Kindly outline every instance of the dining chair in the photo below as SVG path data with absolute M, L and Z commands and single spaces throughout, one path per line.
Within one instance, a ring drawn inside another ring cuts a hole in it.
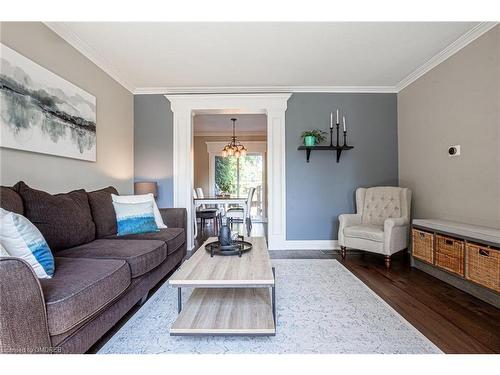
M 246 218 L 244 216 L 244 210 L 241 206 L 229 208 L 226 213 L 226 217 L 231 225 L 232 228 L 233 222 L 237 221 L 246 224 L 248 237 L 252 228 L 252 225 L 250 212 L 252 200 L 255 192 L 256 188 L 252 187 L 248 191 L 247 202 L 246 200 L 247 205 L 247 209 Z
M 204 233 L 205 224 L 206 220 L 213 220 L 214 228 L 215 235 L 218 235 L 220 220 L 220 211 L 215 207 L 209 209 L 206 205 L 202 205 L 196 212 L 196 219 L 200 218 L 201 232 L 202 236 Z M 196 190 L 193 189 L 193 198 L 203 199 L 204 197 L 203 190 L 200 188 L 196 188 Z

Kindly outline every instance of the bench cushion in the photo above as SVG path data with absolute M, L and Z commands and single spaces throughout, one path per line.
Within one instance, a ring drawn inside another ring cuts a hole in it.
M 159 230 L 161 231 L 157 232 L 152 232 L 139 234 L 135 234 L 120 236 L 115 236 L 117 235 L 107 237 L 107 239 L 144 240 L 148 240 L 163 241 L 167 246 L 167 250 L 168 254 L 171 254 L 178 250 L 185 242 L 185 238 L 184 229 L 180 228 L 167 228 Z
M 162 263 L 167 258 L 167 247 L 165 243 L 161 241 L 133 240 L 123 241 L 118 239 L 114 240 L 110 239 L 99 239 L 90 243 L 82 245 L 62 251 L 57 255 L 66 257 L 77 258 L 108 259 L 116 259 L 125 260 L 129 265 L 132 278 L 138 277 L 150 271 Z
M 121 294 L 130 284 L 130 272 L 126 262 L 122 260 L 103 260 L 55 257 L 56 271 L 52 279 L 44 279 L 40 280 L 46 304 L 49 333 L 55 335 L 63 333 L 71 329 L 95 314 Z

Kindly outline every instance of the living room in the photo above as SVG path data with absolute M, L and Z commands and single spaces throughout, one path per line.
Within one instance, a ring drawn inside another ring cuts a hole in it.
M 230 354 L 320 354 L 352 366 L 353 356 L 329 357 L 336 354 L 399 354 L 405 358 L 428 358 L 409 354 L 494 354 L 481 363 L 482 356 L 467 356 L 468 364 L 490 370 L 499 363 L 500 337 L 500 25 L 495 21 L 462 21 L 499 18 L 493 11 L 482 15 L 415 22 L 332 20 L 310 22 L 232 22 L 215 17 L 200 21 L 124 22 L 99 22 L 91 17 L 73 22 L 53 21 L 41 16 L 28 22 L 14 18 L 0 23 L 0 206 L 2 210 L 0 273 L 0 353 L 14 354 L 132 354 Z M 395 366 L 388 356 L 375 359 Z M 75 19 L 69 13 L 57 19 Z

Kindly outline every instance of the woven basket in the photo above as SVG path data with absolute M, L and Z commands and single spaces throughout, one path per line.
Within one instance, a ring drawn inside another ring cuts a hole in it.
M 412 228 L 412 253 L 414 257 L 426 262 L 433 264 L 434 260 L 434 234 Z
M 500 249 L 496 249 L 486 246 L 470 243 L 468 242 L 466 252 L 466 277 L 467 279 L 491 289 L 495 290 L 496 292 L 500 292 Z
M 465 246 L 464 241 L 437 234 L 436 237 L 435 265 L 450 272 L 457 274 L 463 277 L 464 275 L 464 250 Z

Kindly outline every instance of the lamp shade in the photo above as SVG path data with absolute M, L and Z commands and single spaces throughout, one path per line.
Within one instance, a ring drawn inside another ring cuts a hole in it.
M 139 195 L 152 193 L 156 199 L 158 193 L 157 184 L 157 182 L 135 182 L 134 185 L 134 194 Z

